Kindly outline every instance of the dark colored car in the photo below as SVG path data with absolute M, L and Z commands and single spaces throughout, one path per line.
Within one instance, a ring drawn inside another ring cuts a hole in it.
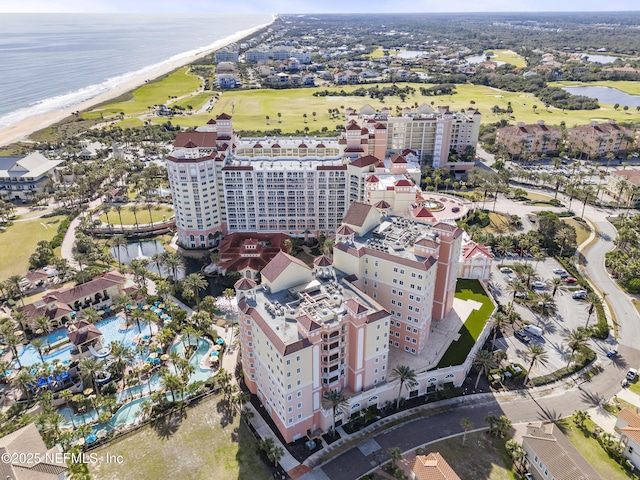
M 525 332 L 521 330 L 518 330 L 514 332 L 514 336 L 524 343 L 526 344 L 530 343 L 531 339 L 529 337 Z

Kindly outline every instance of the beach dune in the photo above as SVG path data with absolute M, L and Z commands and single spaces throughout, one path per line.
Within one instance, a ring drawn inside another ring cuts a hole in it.
M 28 136 L 33 133 L 71 116 L 73 112 L 86 110 L 96 105 L 118 97 L 137 88 L 147 82 L 167 74 L 177 69 L 230 44 L 240 41 L 244 38 L 269 25 L 269 23 L 242 31 L 213 44 L 210 48 L 205 49 L 190 56 L 182 57 L 165 62 L 153 69 L 146 71 L 141 75 L 121 84 L 116 87 L 83 102 L 58 111 L 27 118 L 18 123 L 0 131 L 0 146 L 5 146 L 15 142 L 27 140 Z

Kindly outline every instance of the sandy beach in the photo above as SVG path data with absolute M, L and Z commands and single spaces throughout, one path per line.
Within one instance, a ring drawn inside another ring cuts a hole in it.
M 158 78 L 230 44 L 239 42 L 246 37 L 271 24 L 267 23 L 241 32 L 214 43 L 212 47 L 187 57 L 183 57 L 172 61 L 168 61 L 151 70 L 146 72 L 142 75 L 120 85 L 119 86 L 81 103 L 62 110 L 28 118 L 14 125 L 0 131 L 0 147 L 16 142 L 26 140 L 29 135 L 68 117 L 74 112 L 87 110 L 96 105 L 118 97 L 154 79 Z

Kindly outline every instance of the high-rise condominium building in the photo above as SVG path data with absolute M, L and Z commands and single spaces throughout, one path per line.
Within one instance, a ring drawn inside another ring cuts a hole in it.
M 170 183 L 174 202 L 179 243 L 188 248 L 209 248 L 217 245 L 219 237 L 231 232 L 283 233 L 294 236 L 332 235 L 338 227 L 350 204 L 355 201 L 386 204 L 387 210 L 403 215 L 414 201 L 420 177 L 420 159 L 425 155 L 433 155 L 433 166 L 442 166 L 448 158 L 442 156 L 451 149 L 460 149 L 462 144 L 476 145 L 479 114 L 475 111 L 454 114 L 445 109 L 427 114 L 420 110 L 413 114 L 406 113 L 401 117 L 391 117 L 385 113 L 369 116 L 369 109 L 364 106 L 358 119 L 348 112 L 346 130 L 337 138 L 300 137 L 258 138 L 239 138 L 233 131 L 231 117 L 225 114 L 192 132 L 178 133 L 173 152 L 167 159 Z M 391 158 L 386 158 L 390 151 L 395 152 Z

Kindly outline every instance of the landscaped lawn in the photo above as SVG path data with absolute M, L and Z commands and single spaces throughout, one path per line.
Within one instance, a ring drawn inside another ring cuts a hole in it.
M 239 415 L 235 416 L 229 424 L 229 418 L 217 410 L 219 398 L 212 397 L 195 407 L 185 409 L 182 421 L 164 428 L 147 426 L 121 440 L 112 442 L 95 451 L 100 459 L 108 455 L 121 455 L 125 461 L 121 464 L 105 462 L 90 466 L 90 473 L 95 480 L 137 479 L 138 480 L 167 478 L 176 479 L 211 479 L 266 480 L 272 478 L 268 468 L 259 457 L 257 451 L 257 442 L 246 425 L 239 421 Z
M 462 364 L 470 351 L 492 313 L 494 309 L 494 305 L 488 296 L 478 280 L 470 280 L 458 279 L 456 287 L 456 292 L 455 297 L 464 300 L 472 300 L 480 302 L 482 305 L 479 310 L 473 310 L 459 331 L 460 337 L 458 340 L 452 343 L 438 364 L 437 368 Z
M 578 450 L 591 466 L 601 475 L 603 479 L 612 480 L 627 480 L 630 478 L 637 479 L 638 477 L 634 475 L 628 475 L 623 467 L 610 458 L 595 438 L 586 436 L 573 422 L 573 417 L 569 417 L 560 421 L 558 425 L 569 439 L 574 447 Z
M 509 224 L 506 216 L 499 213 L 489 212 L 488 216 L 489 214 L 490 224 L 482 230 L 485 231 L 483 232 L 496 234 L 497 233 L 506 233 L 515 230 Z
M 439 452 L 462 480 L 513 480 L 517 478 L 514 473 L 511 461 L 504 446 L 507 441 L 491 437 L 485 432 L 476 432 L 467 434 L 465 445 L 462 445 L 462 436 L 452 438 L 431 444 L 423 448 L 427 452 Z
M 210 99 L 215 98 L 215 93 L 211 91 L 207 91 L 194 94 L 190 96 L 179 100 L 170 104 L 170 106 L 178 106 L 182 107 L 186 109 L 188 105 L 191 105 L 194 111 L 199 109 L 203 107 Z
M 590 235 L 590 231 L 580 222 L 572 218 L 565 218 L 561 220 L 574 227 L 576 231 L 577 239 L 578 246 L 588 239 Z
M 553 198 L 552 196 L 551 196 L 539 193 L 533 192 L 528 191 L 526 197 L 532 202 L 548 202 L 554 199 Z
M 161 222 L 174 216 L 174 210 L 170 207 L 162 205 L 154 205 L 151 210 L 151 216 L 153 223 Z M 135 225 L 135 217 L 131 208 L 131 206 L 123 206 L 121 211 L 122 223 L 125 225 Z M 139 224 L 143 225 L 150 223 L 149 211 L 147 208 L 146 204 L 139 205 L 136 213 Z M 114 207 L 108 214 L 108 219 L 111 224 L 116 226 L 120 225 L 120 217 Z M 103 212 L 99 218 L 102 222 L 107 223 L 107 217 Z
M 56 235 L 58 226 L 64 216 L 56 216 L 47 218 L 38 218 L 27 221 L 17 221 L 12 225 L 7 227 L 5 232 L 0 232 L 0 280 L 4 280 L 13 275 L 24 275 L 28 269 L 29 261 L 29 256 L 34 252 L 38 242 L 44 240 L 50 241 Z
M 83 118 L 99 118 L 101 113 L 106 118 L 119 115 L 122 111 L 127 116 L 136 116 L 148 113 L 154 105 L 161 105 L 167 103 L 170 96 L 180 97 L 184 95 L 188 95 L 196 91 L 201 86 L 201 81 L 199 77 L 188 72 L 188 67 L 183 67 L 156 81 L 146 84 L 138 88 L 131 93 L 129 98 L 123 100 L 122 97 L 115 102 L 96 107 L 90 111 L 82 114 Z
M 510 64 L 516 67 L 521 68 L 526 67 L 526 63 L 525 58 L 518 54 L 510 50 L 491 50 L 494 54 L 491 59 L 493 61 L 502 61 Z

